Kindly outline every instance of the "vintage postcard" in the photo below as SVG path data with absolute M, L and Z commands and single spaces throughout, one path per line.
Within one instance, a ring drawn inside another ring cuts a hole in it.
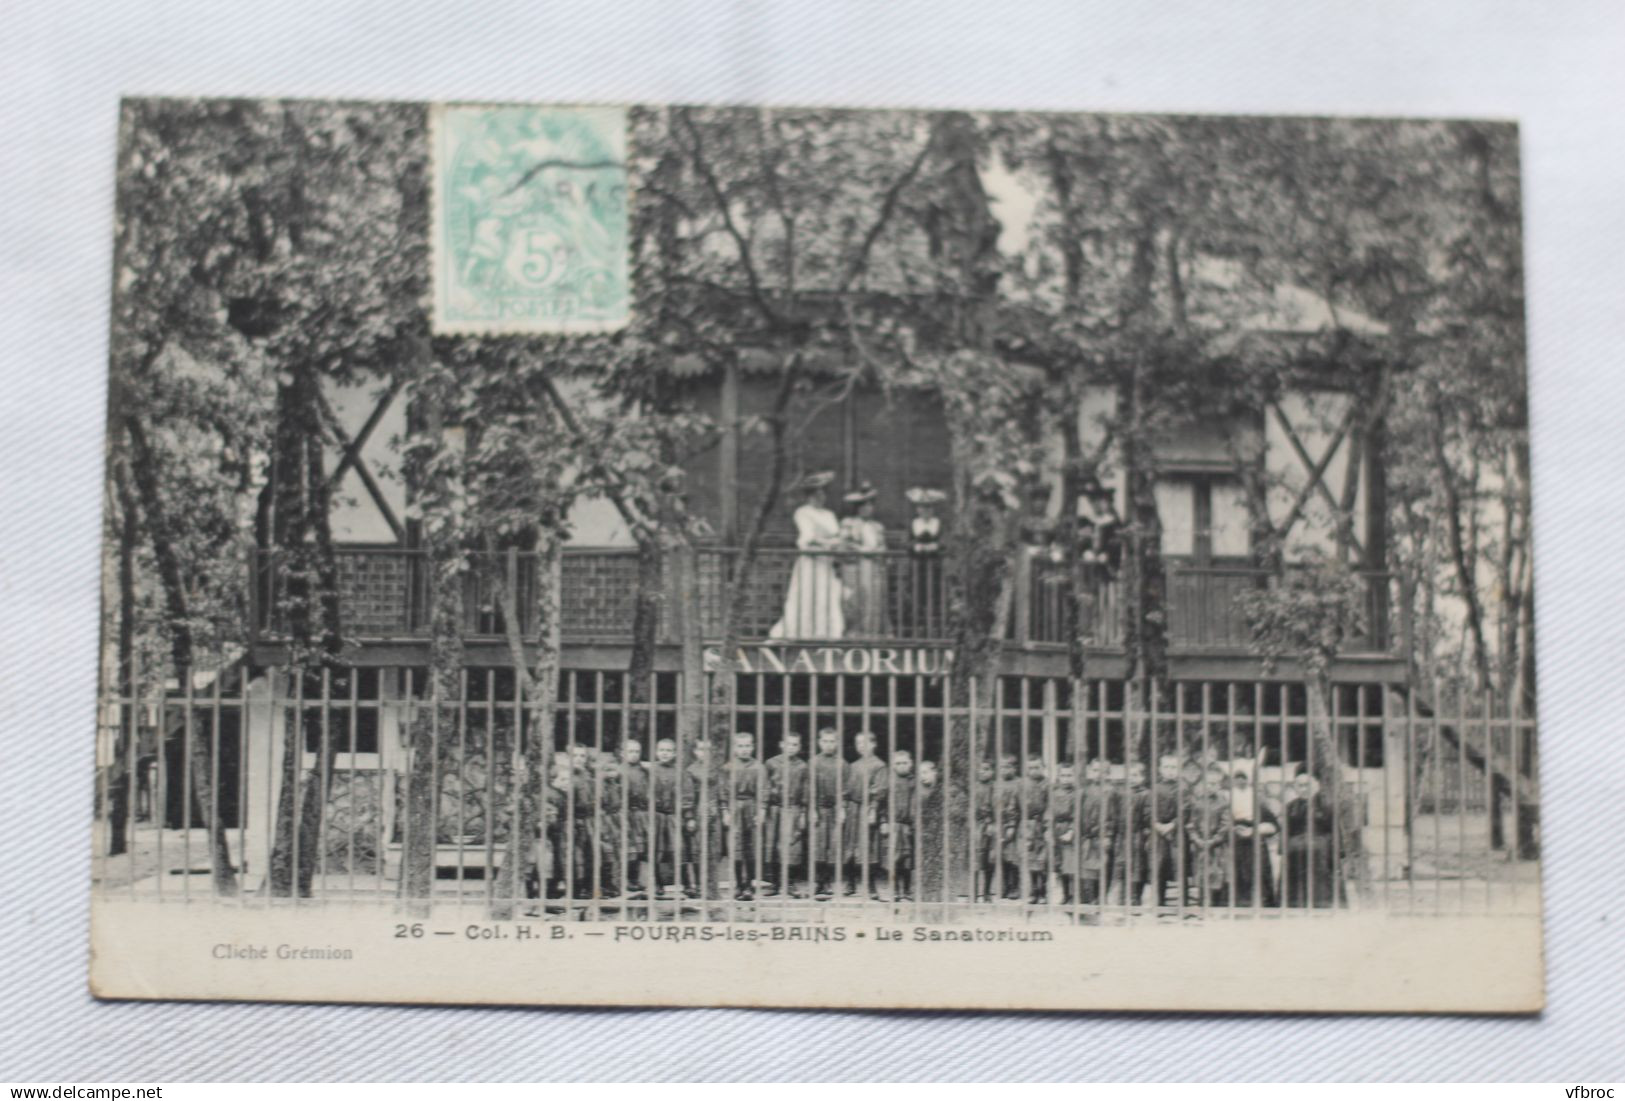
M 1538 758 L 1518 135 L 1508 122 L 705 107 L 137 99 L 123 103 L 117 164 L 100 705 L 96 735 L 92 989 L 101 997 L 545 1004 L 1531 1012 L 1543 1005 Z

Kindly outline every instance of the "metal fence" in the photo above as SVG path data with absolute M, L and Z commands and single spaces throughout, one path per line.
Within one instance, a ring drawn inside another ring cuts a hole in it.
M 129 897 L 233 905 L 403 904 L 414 908 L 459 907 L 557 920 L 812 921 L 866 914 L 931 924 L 1001 916 L 1028 922 L 1172 921 L 1313 915 L 1376 908 L 1408 913 L 1525 910 L 1538 906 L 1534 722 L 1484 699 L 1438 687 L 1426 694 L 1373 685 L 1339 685 L 1319 709 L 1302 683 L 1182 681 L 1143 706 L 1123 682 L 999 677 L 989 699 L 972 690 L 957 702 L 945 676 L 741 674 L 733 701 L 687 702 L 675 673 L 635 686 L 621 673 L 565 670 L 550 708 L 536 708 L 512 668 L 464 668 L 448 679 L 411 668 L 331 670 L 303 675 L 236 664 L 102 702 L 98 757 L 96 889 Z

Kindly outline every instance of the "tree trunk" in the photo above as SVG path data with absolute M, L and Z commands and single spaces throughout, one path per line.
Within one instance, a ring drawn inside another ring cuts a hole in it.
M 1308 708 L 1308 721 L 1314 764 L 1312 771 L 1330 797 L 1335 811 L 1336 830 L 1334 840 L 1337 865 L 1343 878 L 1352 882 L 1354 892 L 1363 892 L 1367 878 L 1361 829 L 1363 809 L 1358 803 L 1357 796 L 1344 785 L 1342 764 L 1332 723 L 1329 705 L 1333 688 L 1329 672 L 1306 672 L 1304 679 Z
M 951 721 L 946 749 L 950 776 L 973 777 L 976 761 L 995 755 L 1003 748 L 992 744 L 998 673 L 1014 595 L 1012 557 L 1021 550 L 1009 537 L 998 532 L 1001 516 L 977 516 L 950 540 L 950 610 L 954 612 L 954 652 L 949 677 Z
M 648 707 L 652 700 L 652 691 L 665 585 L 665 557 L 657 534 L 639 538 L 637 549 L 637 571 L 633 613 L 631 646 L 628 665 L 627 699 L 630 712 L 628 727 L 630 736 L 641 742 L 652 760 L 652 747 L 648 740 L 653 734 Z
M 1125 595 L 1123 633 L 1128 662 L 1128 694 L 1138 705 L 1139 721 L 1128 724 L 1127 760 L 1144 760 L 1143 731 L 1150 695 L 1163 693 L 1167 676 L 1166 574 L 1161 554 L 1161 526 L 1155 498 L 1155 463 L 1147 418 L 1149 400 L 1144 364 L 1136 360 L 1132 367 L 1126 396 L 1128 413 L 1123 444 L 1127 487 L 1128 545 L 1123 560 L 1122 587 Z
M 511 920 L 526 872 L 538 856 L 545 819 L 544 801 L 548 798 L 547 752 L 553 741 L 554 718 L 560 667 L 560 620 L 562 548 L 558 532 L 544 529 L 537 534 L 537 580 L 533 622 L 538 626 L 534 664 L 527 667 L 523 640 L 519 630 L 515 595 L 506 584 L 500 588 L 510 656 L 524 693 L 527 728 L 515 732 L 521 743 L 518 770 L 513 783 L 514 799 L 507 849 L 492 892 L 492 917 L 497 920 Z
M 677 540 L 671 553 L 674 569 L 674 605 L 680 644 L 680 695 L 677 719 L 678 761 L 685 762 L 696 739 L 702 736 L 707 702 L 703 648 L 702 604 L 697 551 L 685 534 Z
M 1068 636 L 1068 683 L 1072 714 L 1071 733 L 1074 761 L 1081 759 L 1084 743 L 1083 718 L 1088 700 L 1088 645 L 1092 642 L 1091 631 L 1096 621 L 1096 592 L 1099 580 L 1084 560 L 1084 548 L 1080 541 L 1076 510 L 1085 474 L 1083 459 L 1079 423 L 1081 415 L 1076 387 L 1068 385 L 1065 390 L 1068 400 L 1062 413 L 1061 434 L 1063 447 L 1061 541 L 1069 572 L 1072 623 Z
M 1482 688 L 1492 683 L 1485 640 L 1484 615 L 1464 530 L 1462 513 L 1463 503 L 1456 476 L 1445 449 L 1445 420 L 1440 396 L 1435 386 L 1431 399 L 1431 428 L 1429 444 L 1442 495 L 1444 518 L 1447 528 L 1450 559 L 1466 610 L 1465 628 L 1470 642 L 1475 671 Z
M 121 855 L 128 850 L 128 832 L 135 774 L 132 768 L 132 747 L 139 718 L 134 677 L 134 656 L 136 624 L 135 555 L 140 534 L 135 502 L 121 465 L 115 461 L 109 464 L 119 509 L 118 562 L 118 606 L 115 684 L 115 694 L 121 701 L 118 711 L 119 719 L 109 774 L 106 810 L 110 823 L 109 855 Z
M 422 566 L 427 579 L 429 661 L 428 684 L 412 684 L 408 699 L 422 694 L 429 706 L 416 706 L 405 737 L 407 755 L 401 804 L 403 849 L 398 889 L 413 914 L 426 915 L 434 884 L 441 790 L 448 765 L 462 771 L 467 742 L 446 736 L 460 721 L 452 701 L 461 701 L 464 652 L 466 558 L 463 552 L 467 536 L 460 524 L 462 513 L 455 505 L 465 499 L 464 443 L 451 441 L 446 432 L 445 412 L 428 389 L 417 395 L 410 415 L 424 438 L 433 442 L 437 457 L 444 458 L 448 447 L 457 461 L 426 464 L 422 481 L 409 485 L 414 498 L 438 518 L 422 525 Z M 485 725 L 485 749 L 488 768 L 494 759 L 492 724 Z M 495 825 L 488 812 L 485 824 L 488 839 Z
M 736 701 L 740 632 L 760 547 L 769 519 L 779 504 L 788 465 L 787 409 L 800 371 L 800 352 L 792 352 L 784 359 L 780 384 L 767 420 L 772 441 L 772 458 L 767 487 L 759 500 L 733 568 L 724 572 L 726 597 L 720 631 L 718 661 L 712 675 L 709 719 L 712 761 L 725 762 L 728 758 L 728 732 L 731 728 Z
M 183 687 L 192 675 L 195 655 L 185 580 L 175 548 L 158 481 L 157 463 L 142 425 L 134 415 L 126 414 L 123 421 L 129 448 L 130 469 L 148 537 L 156 561 L 166 605 L 172 663 L 176 677 Z M 217 816 L 207 824 L 212 884 L 217 894 L 230 897 L 238 892 L 237 872 L 231 861 L 225 827 Z M 212 796 L 215 771 L 211 739 L 193 738 L 189 758 L 193 793 L 199 807 L 214 808 L 218 805 Z M 191 808 L 186 807 L 183 813 L 189 825 Z M 159 739 L 167 736 L 160 723 Z
M 425 545 L 431 588 L 429 682 L 421 686 L 424 703 L 417 704 L 407 738 L 408 758 L 404 777 L 402 866 L 399 890 L 413 914 L 426 915 L 434 884 L 435 855 L 439 840 L 439 804 L 447 768 L 462 768 L 465 763 L 448 733 L 457 729 L 457 705 L 463 655 L 463 562 L 452 536 L 432 530 Z M 488 725 L 486 747 L 488 768 L 494 764 L 494 738 Z M 488 833 L 495 827 L 491 814 L 485 822 Z
M 291 460 L 275 464 L 284 478 L 277 490 L 277 519 L 284 535 L 280 549 L 288 560 L 290 646 L 294 655 L 292 674 L 302 687 L 301 702 L 293 722 L 286 724 L 281 788 L 276 811 L 270 875 L 273 896 L 311 897 L 315 874 L 324 861 L 324 827 L 337 743 L 332 736 L 328 700 L 339 693 L 346 697 L 349 672 L 337 666 L 342 643 L 336 561 L 331 536 L 331 505 L 325 472 L 319 398 L 320 379 L 314 369 L 302 366 L 279 392 L 276 447 Z M 308 775 L 302 771 L 306 746 L 313 743 L 316 760 Z

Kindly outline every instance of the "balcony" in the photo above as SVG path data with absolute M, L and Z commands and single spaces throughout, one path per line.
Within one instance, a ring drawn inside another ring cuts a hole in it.
M 927 645 L 951 642 L 946 575 L 941 561 L 894 551 L 861 556 L 835 553 L 803 554 L 790 547 L 761 549 L 742 610 L 741 640 L 918 642 Z M 337 550 L 343 624 L 347 637 L 362 642 L 422 640 L 428 636 L 430 602 L 425 552 L 407 548 L 351 548 Z M 1179 653 L 1247 653 L 1250 634 L 1236 597 L 1267 584 L 1268 573 L 1253 568 L 1170 561 L 1166 565 L 1170 648 Z M 623 548 L 568 548 L 562 563 L 562 639 L 568 644 L 626 645 L 630 640 L 637 575 L 636 551 Z M 1068 569 L 1043 558 L 1026 558 L 1020 566 L 1008 637 L 1014 645 L 1039 649 L 1064 649 L 1072 632 L 1076 606 Z M 521 634 L 530 637 L 535 574 L 534 555 L 470 553 L 470 568 L 463 573 L 463 634 L 468 639 L 499 639 L 505 634 L 497 594 L 505 577 L 517 593 Z M 706 548 L 698 551 L 698 608 L 702 636 L 709 642 L 719 638 L 728 586 L 740 553 L 734 548 Z M 278 606 L 284 579 L 273 552 L 259 551 L 253 559 L 253 626 L 256 639 L 271 641 L 287 635 L 285 617 Z M 1093 585 L 1084 636 L 1090 645 L 1111 652 L 1122 645 L 1122 598 L 1118 580 L 1103 577 Z M 1389 574 L 1364 573 L 1366 603 L 1362 634 L 1344 646 L 1348 654 L 1389 653 Z M 658 625 L 661 642 L 677 642 L 675 617 L 667 613 Z

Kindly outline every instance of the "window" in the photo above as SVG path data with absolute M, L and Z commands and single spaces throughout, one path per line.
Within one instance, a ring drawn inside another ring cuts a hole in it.
M 1154 488 L 1162 532 L 1161 552 L 1166 556 L 1205 562 L 1218 558 L 1243 558 L 1250 554 L 1248 517 L 1245 498 L 1239 481 L 1224 473 L 1176 471 L 1162 475 Z

